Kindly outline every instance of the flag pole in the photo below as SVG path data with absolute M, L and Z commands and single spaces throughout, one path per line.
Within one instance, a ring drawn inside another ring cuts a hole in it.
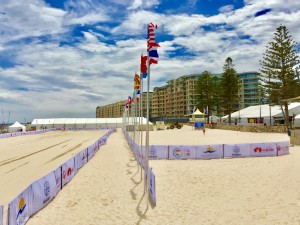
M 148 69 L 147 78 L 147 108 L 146 106 L 147 112 L 146 130 L 146 158 L 145 175 L 146 193 L 148 193 L 148 177 L 149 159 L 149 97 L 150 79 L 150 67 L 149 54 L 148 52 L 147 63 L 147 71 Z M 147 198 L 147 206 L 148 208 L 149 197 L 148 195 Z
M 141 132 L 140 130 L 141 136 L 140 140 L 141 144 L 140 147 L 142 159 L 141 162 L 143 163 L 144 159 L 143 161 L 143 74 L 141 78 L 140 76 L 141 85 L 140 90 L 140 108 L 141 124 Z M 142 178 L 142 169 L 141 171 L 141 180 Z M 142 167 L 143 169 L 143 164 Z

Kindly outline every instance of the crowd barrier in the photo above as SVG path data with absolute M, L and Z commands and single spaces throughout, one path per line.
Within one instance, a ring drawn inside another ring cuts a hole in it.
M 0 225 L 3 225 L 3 207 L 4 206 L 0 205 Z
M 9 203 L 8 208 L 8 214 L 7 225 L 24 225 L 31 216 L 46 206 L 57 194 L 67 183 L 71 181 L 74 176 L 88 161 L 92 159 L 95 154 L 100 148 L 102 145 L 106 144 L 107 138 L 116 130 L 115 128 L 110 130 L 96 141 L 95 143 L 88 147 L 84 149 L 56 169 L 45 176 L 36 181 L 31 184 L 21 193 L 14 199 Z M 0 225 L 2 225 L 3 209 L 4 208 L 0 207 Z
M 164 159 L 174 160 L 179 159 L 183 160 L 190 159 L 210 159 L 227 158 L 250 157 L 277 156 L 289 154 L 289 141 L 283 141 L 279 142 L 252 143 L 234 144 L 223 144 L 201 145 L 197 146 L 193 145 L 149 145 L 149 160 Z M 134 141 L 127 132 L 123 130 L 125 137 L 135 156 L 138 162 L 143 166 L 144 164 L 144 160 L 146 155 L 145 146 L 139 147 Z
M 39 134 L 47 132 L 53 131 L 57 130 L 54 128 L 50 128 L 52 129 L 48 129 L 33 131 L 20 132 L 16 132 L 8 133 L 0 134 L 0 139 L 3 138 L 14 137 L 19 136 L 30 135 L 35 134 Z

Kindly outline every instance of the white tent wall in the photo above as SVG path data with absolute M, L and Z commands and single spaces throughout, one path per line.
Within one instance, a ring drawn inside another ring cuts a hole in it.
M 32 126 L 36 126 L 36 129 L 39 130 L 47 128 L 54 128 L 69 129 L 73 128 L 80 129 L 95 129 L 118 128 L 122 128 L 123 126 L 123 118 L 57 118 L 55 119 L 34 119 L 32 122 Z M 146 124 L 147 123 L 147 119 L 143 118 L 141 123 Z M 131 124 L 133 124 L 133 118 L 129 118 L 130 125 Z M 149 124 L 152 125 L 152 123 Z
M 17 120 L 14 124 L 8 127 L 8 131 L 11 132 L 20 132 L 18 131 L 22 132 L 25 132 L 26 130 L 26 126 L 25 126 L 21 124 L 20 124 Z

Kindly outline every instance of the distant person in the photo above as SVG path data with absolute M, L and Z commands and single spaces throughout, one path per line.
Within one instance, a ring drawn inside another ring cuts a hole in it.
M 204 136 L 205 134 L 205 127 L 203 127 L 203 130 L 202 128 L 203 131 Z

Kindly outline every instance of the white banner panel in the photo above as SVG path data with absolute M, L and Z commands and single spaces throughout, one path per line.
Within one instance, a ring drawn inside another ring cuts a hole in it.
M 87 162 L 87 149 L 82 150 L 81 152 L 77 153 L 77 155 L 75 156 L 77 171 L 84 166 Z
M 199 159 L 210 159 L 219 158 L 223 158 L 223 145 L 219 144 L 220 145 L 204 145 L 196 146 L 196 158 Z
M 277 147 L 277 151 L 278 155 L 282 155 L 289 154 L 289 141 L 281 141 L 283 142 L 278 142 L 276 143 Z
M 224 144 L 224 157 L 249 157 L 250 155 L 250 153 L 249 144 Z
M 169 157 L 168 158 L 169 147 L 165 145 L 150 145 L 149 148 L 149 159 L 153 160 L 154 159 L 168 159 Z
M 45 207 L 55 196 L 57 192 L 56 187 L 55 173 L 54 171 L 50 173 L 32 184 L 33 199 L 33 203 L 30 209 L 30 215 L 32 215 L 37 212 L 41 209 Z
M 3 207 L 4 206 L 0 205 L 0 225 L 3 225 Z
M 264 156 L 276 156 L 277 154 L 277 148 L 276 143 L 252 143 L 250 144 L 249 145 L 250 151 L 250 155 L 253 156 L 257 157 Z
M 33 194 L 32 192 L 31 185 L 28 187 L 11 202 L 9 203 L 8 224 L 11 225 L 24 225 L 28 220 L 31 215 L 30 212 L 30 208 L 32 205 Z
M 57 168 L 54 172 L 56 184 L 56 194 L 61 190 L 62 186 L 62 168 L 61 166 Z
M 88 161 L 94 157 L 94 145 L 92 145 L 87 148 L 88 156 Z
M 62 165 L 62 186 L 66 186 L 64 185 L 66 184 L 72 179 L 75 174 L 75 162 L 74 157 L 72 158 Z
M 191 146 L 187 145 L 185 146 L 182 145 L 178 146 L 169 146 L 169 159 L 195 159 L 196 157 L 196 148 L 195 146 Z
M 156 189 L 155 176 L 152 170 L 149 167 L 148 172 L 148 188 L 149 192 L 148 192 L 154 205 L 156 206 Z

